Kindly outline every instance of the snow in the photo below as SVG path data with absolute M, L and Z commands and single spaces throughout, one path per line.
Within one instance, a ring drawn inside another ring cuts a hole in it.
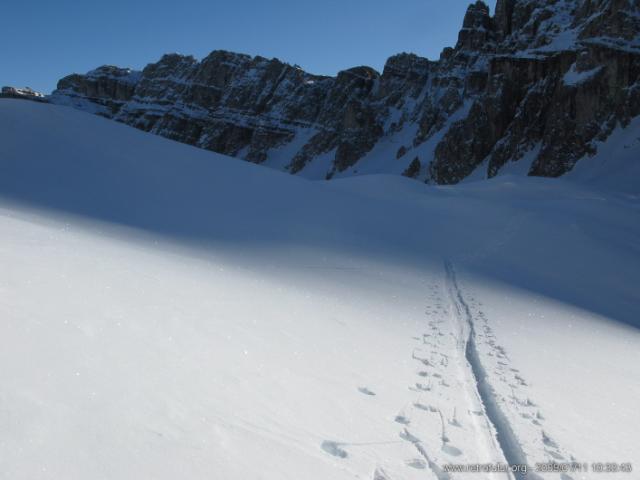
M 525 153 L 522 157 L 517 160 L 511 160 L 501 167 L 497 174 L 498 176 L 503 175 L 519 175 L 524 176 L 528 175 L 533 163 L 539 154 L 541 147 L 541 143 L 539 143 Z
M 583 159 L 567 179 L 545 179 L 508 175 L 452 187 L 430 186 L 398 176 L 372 175 L 329 181 L 311 181 L 180 144 L 105 119 L 56 105 L 0 100 L 0 478 L 15 479 L 211 479 L 463 479 L 508 478 L 502 473 L 446 473 L 452 465 L 526 460 L 532 469 L 536 462 L 629 462 L 640 466 L 637 400 L 640 396 L 640 292 L 640 198 L 632 193 L 636 123 L 616 132 L 598 151 L 628 157 Z M 570 472 L 570 478 L 632 478 L 629 474 L 612 475 Z M 568 479 L 552 473 L 541 478 Z
M 355 175 L 387 173 L 392 173 L 398 175 L 405 171 L 411 162 L 416 156 L 415 152 L 411 149 L 412 139 L 416 136 L 418 125 L 406 123 L 400 131 L 392 133 L 380 139 L 369 152 L 354 165 L 336 174 L 336 178 L 346 178 Z M 401 158 L 396 158 L 398 149 L 403 146 L 409 150 Z
M 310 159 L 305 165 L 298 175 L 303 178 L 311 180 L 318 180 L 325 179 L 331 170 L 337 149 L 337 147 L 327 152 L 318 155 Z
M 602 67 L 597 67 L 590 70 L 582 71 L 577 71 L 575 62 L 564 76 L 563 81 L 564 85 L 573 86 L 586 82 L 602 71 Z
M 636 196 L 640 196 L 640 117 L 635 117 L 625 129 L 619 125 L 604 142 L 596 142 L 594 146 L 598 151 L 595 155 L 581 159 L 574 167 L 572 171 L 565 175 L 565 178 L 598 188 L 616 189 L 617 191 Z
M 460 181 L 461 184 L 473 182 L 486 180 L 488 177 L 488 173 L 489 159 L 487 158 L 476 166 L 474 170 L 468 175 Z
M 536 55 L 553 53 L 559 51 L 572 50 L 576 48 L 577 41 L 580 31 L 573 24 L 574 16 L 575 2 L 571 0 L 558 0 L 550 9 L 551 16 L 545 15 L 549 11 L 546 7 L 541 5 L 536 7 L 532 13 L 529 20 L 529 24 L 522 29 L 525 31 L 532 31 L 539 35 L 543 35 L 549 39 L 548 43 L 542 47 L 530 48 L 524 51 L 523 55 L 531 54 Z
M 423 180 L 427 179 L 429 174 L 429 168 L 435 156 L 435 150 L 438 144 L 444 137 L 453 124 L 467 117 L 473 102 L 469 100 L 463 104 L 447 118 L 442 127 L 431 135 L 428 139 L 416 146 L 413 146 L 413 140 L 417 134 L 418 124 L 408 122 L 398 131 L 393 133 L 377 142 L 373 149 L 357 162 L 357 164 L 337 174 L 335 178 L 347 178 L 354 175 L 392 173 L 397 175 L 403 173 L 414 159 L 418 158 L 422 166 L 419 178 Z M 400 158 L 396 158 L 397 151 L 402 145 L 407 149 L 405 154 Z
M 286 171 L 287 168 L 291 163 L 296 154 L 307 144 L 318 131 L 312 128 L 297 128 L 292 140 L 280 146 L 273 148 L 268 151 L 267 158 L 261 165 L 283 171 Z M 324 174 L 319 178 L 324 178 L 327 172 L 325 170 Z
M 67 91 L 61 91 L 60 93 L 56 93 L 48 97 L 48 99 L 51 103 L 62 106 L 68 106 L 84 112 L 95 114 L 107 114 L 109 111 L 107 107 L 96 103 L 83 97 L 77 96 Z

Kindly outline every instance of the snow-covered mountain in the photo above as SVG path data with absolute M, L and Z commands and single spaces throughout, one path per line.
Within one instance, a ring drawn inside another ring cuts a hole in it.
M 314 182 L 171 141 L 86 113 L 55 105 L 2 99 L 0 103 L 0 479 L 14 480 L 137 479 L 314 480 L 507 479 L 507 473 L 461 473 L 459 465 L 528 464 L 530 479 L 632 478 L 635 473 L 603 474 L 595 470 L 639 468 L 640 378 L 640 191 L 637 184 L 640 128 L 637 120 L 614 132 L 595 157 L 582 161 L 561 180 L 504 175 L 489 180 L 452 186 L 428 186 L 399 176 L 379 175 Z M 568 471 L 545 474 L 533 471 L 538 463 Z
M 570 171 L 578 160 L 593 155 L 599 142 L 640 114 L 640 3 L 636 0 L 498 0 L 494 16 L 481 0 L 469 6 L 455 48 L 445 48 L 437 62 L 405 53 L 389 58 L 381 75 L 370 67 L 361 66 L 340 72 L 335 78 L 313 75 L 278 60 L 215 50 L 201 62 L 188 55 L 169 54 L 139 72 L 107 65 L 83 75 L 71 75 L 61 80 L 51 98 L 53 102 L 72 105 L 175 140 L 311 178 L 332 178 L 365 173 L 396 173 L 440 184 L 456 183 L 474 173 L 474 177 L 492 177 L 502 169 L 540 176 L 556 177 Z

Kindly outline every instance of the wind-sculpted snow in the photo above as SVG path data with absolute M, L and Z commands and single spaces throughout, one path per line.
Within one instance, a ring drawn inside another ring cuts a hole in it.
M 169 140 L 63 106 L 0 99 L 0 476 L 12 480 L 53 479 L 318 479 L 418 480 L 505 479 L 507 463 L 526 462 L 530 479 L 633 478 L 628 474 L 613 476 L 575 470 L 596 461 L 640 465 L 637 400 L 640 396 L 640 297 L 640 201 L 631 177 L 638 133 L 616 129 L 617 149 L 604 142 L 600 151 L 628 156 L 613 162 L 615 174 L 600 176 L 602 158 L 587 160 L 566 180 L 505 176 L 453 186 L 430 186 L 397 176 L 381 175 L 313 182 Z M 535 471 L 554 464 L 569 470 L 548 475 Z M 475 465 L 496 471 L 471 472 Z

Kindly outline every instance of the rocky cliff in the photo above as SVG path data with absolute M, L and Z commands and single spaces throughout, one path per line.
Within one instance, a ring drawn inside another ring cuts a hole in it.
M 578 160 L 595 152 L 596 144 L 640 114 L 640 0 L 498 0 L 494 16 L 481 0 L 469 5 L 455 47 L 445 48 L 437 62 L 404 53 L 389 58 L 382 73 L 365 66 L 348 69 L 333 77 L 313 75 L 281 61 L 216 50 L 202 60 L 170 53 L 140 72 L 106 65 L 83 75 L 74 74 L 62 79 L 51 97 L 52 102 L 72 105 L 178 141 L 313 178 L 326 178 L 371 172 L 399 173 L 433 183 L 453 184 L 472 174 L 492 177 L 512 161 L 530 175 L 558 176 L 570 170 Z

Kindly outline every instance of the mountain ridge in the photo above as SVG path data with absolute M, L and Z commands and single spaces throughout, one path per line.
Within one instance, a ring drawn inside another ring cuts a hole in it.
M 625 126 L 640 113 L 640 2 L 636 0 L 498 0 L 494 16 L 481 0 L 468 6 L 455 47 L 446 47 L 436 61 L 405 52 L 388 58 L 382 73 L 364 65 L 341 71 L 334 77 L 314 75 L 279 60 L 215 50 L 200 62 L 190 55 L 168 54 L 139 72 L 114 66 L 102 66 L 84 75 L 74 74 L 61 79 L 50 101 L 89 111 L 168 138 L 310 178 L 332 178 L 364 173 L 396 173 L 438 184 L 457 183 L 478 170 L 485 177 L 495 176 L 508 162 L 528 161 L 527 174 L 554 177 L 570 171 L 578 160 L 595 153 L 598 145 L 618 126 Z

